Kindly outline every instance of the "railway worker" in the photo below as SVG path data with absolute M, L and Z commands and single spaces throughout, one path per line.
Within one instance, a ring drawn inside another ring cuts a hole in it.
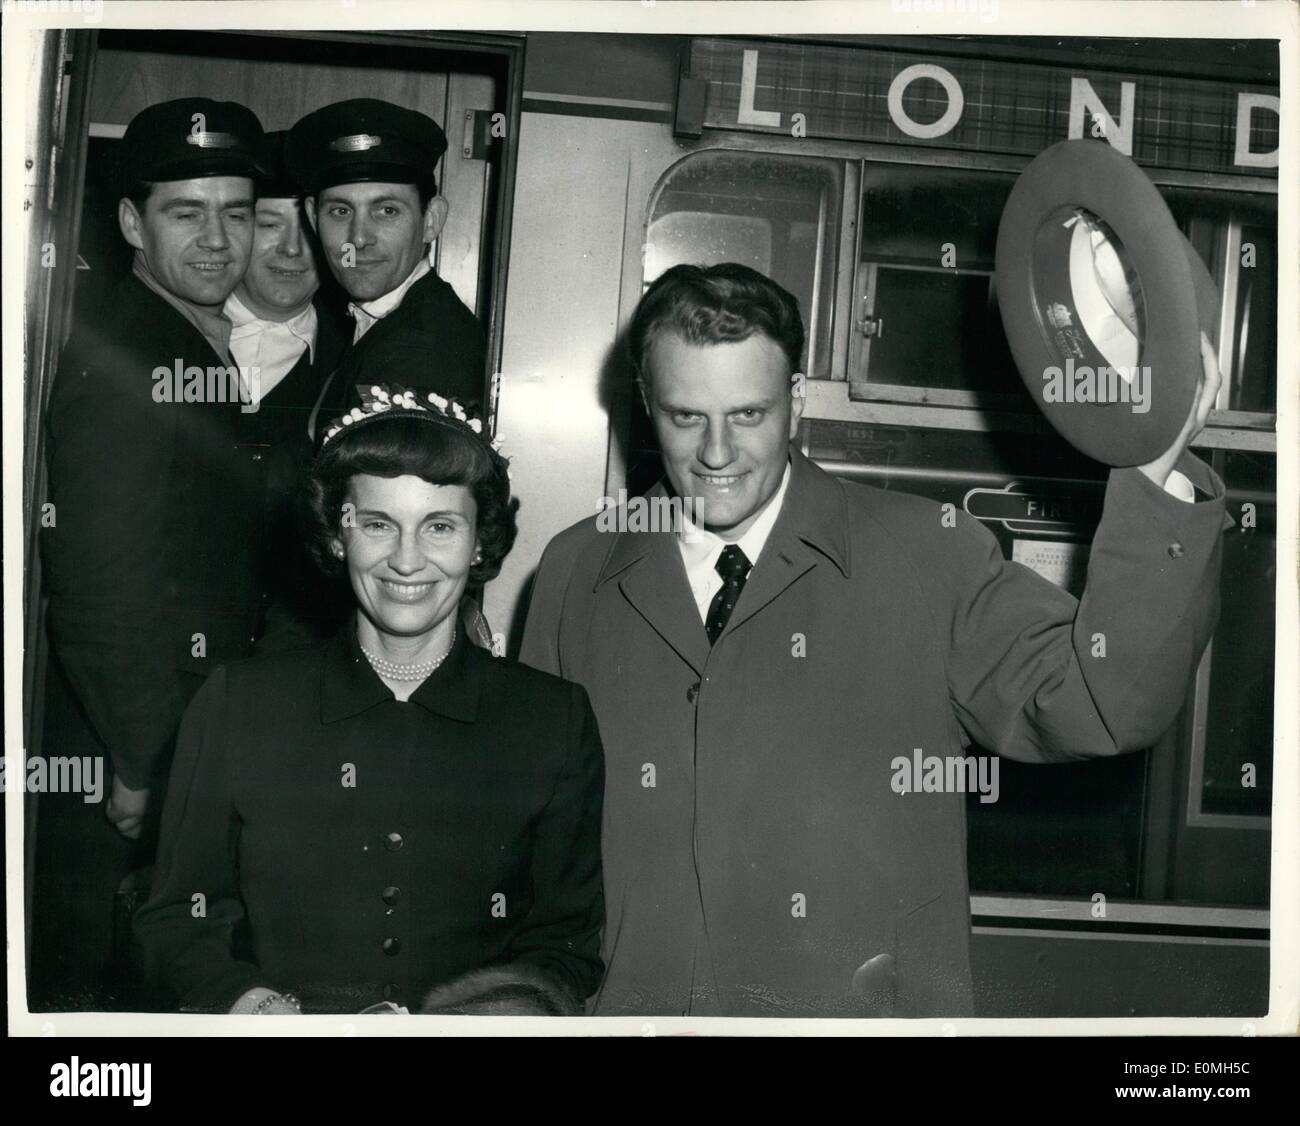
M 895 760 L 915 753 L 960 764 L 971 741 L 1012 758 L 1044 762 L 1108 756 L 1150 745 L 1173 720 L 1216 620 L 1223 483 L 1186 449 L 1214 401 L 1219 371 L 1203 338 L 1200 393 L 1175 444 L 1148 466 L 1112 471 L 1082 602 L 1003 556 L 993 537 L 974 520 L 920 498 L 832 478 L 791 447 L 800 416 L 802 325 L 795 299 L 767 278 L 741 265 L 673 267 L 648 288 L 632 320 L 629 339 L 644 399 L 662 448 L 667 478 L 651 494 L 695 499 L 701 525 L 627 532 L 628 523 L 593 517 L 557 535 L 543 555 L 525 631 L 521 659 L 585 686 L 595 707 L 607 758 L 603 850 L 607 911 L 603 957 L 609 969 L 593 1008 L 597 1014 L 950 1017 L 972 1012 L 964 792 L 897 792 Z
M 48 411 L 50 516 L 43 538 L 51 658 L 45 706 L 44 755 L 106 767 L 107 804 L 82 793 L 44 793 L 38 801 L 31 1000 L 33 1008 L 113 1008 L 128 1004 L 113 964 L 115 895 L 126 876 L 153 858 L 152 796 L 164 779 L 184 706 L 212 669 L 249 651 L 260 611 L 257 575 L 263 469 L 243 437 L 249 373 L 238 374 L 230 350 L 231 325 L 221 310 L 250 263 L 262 130 L 256 115 L 238 103 L 187 98 L 149 106 L 131 120 L 120 145 L 118 222 L 122 236 L 134 249 L 133 265 L 108 310 L 80 316 L 62 355 Z
M 484 336 L 478 321 L 433 269 L 431 245 L 438 239 L 448 216 L 448 202 L 437 190 L 434 167 L 448 148 L 443 130 L 427 115 L 375 99 L 354 99 L 329 105 L 304 116 L 289 132 L 284 153 L 290 170 L 307 189 L 306 212 L 320 239 L 330 270 L 350 298 L 349 311 L 355 320 L 353 335 L 317 413 L 324 419 L 360 403 L 355 386 L 375 382 L 374 371 L 387 372 L 411 386 L 470 404 L 482 403 L 486 361 Z
M 224 313 L 232 323 L 230 349 L 238 365 L 256 373 L 257 409 L 245 413 L 246 442 L 258 448 L 267 467 L 266 514 L 263 559 L 263 589 L 268 618 L 258 644 L 259 651 L 309 642 L 332 633 L 345 600 L 324 583 L 304 548 L 298 499 L 304 487 L 314 450 L 308 420 L 345 346 L 346 321 L 335 285 L 321 286 L 323 268 L 318 245 L 304 215 L 301 187 L 291 177 L 283 161 L 284 131 L 267 134 L 263 161 L 267 171 L 258 181 L 252 254 L 246 274 L 225 302 Z

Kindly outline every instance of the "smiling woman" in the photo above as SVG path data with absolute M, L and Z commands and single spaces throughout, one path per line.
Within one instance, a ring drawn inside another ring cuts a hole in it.
M 347 532 L 350 549 L 337 540 L 338 556 L 346 559 L 352 586 L 361 609 L 357 624 L 364 652 L 378 671 L 401 673 L 405 667 L 433 669 L 444 657 L 455 637 L 454 610 L 465 587 L 471 564 L 477 556 L 475 501 L 466 485 L 434 485 L 409 474 L 392 480 L 361 473 L 354 478 L 350 492 L 358 523 Z M 431 648 L 441 651 L 435 661 L 427 661 Z M 406 675 L 391 675 L 387 679 L 407 681 Z
M 381 391 L 328 434 L 313 474 L 310 501 L 314 528 L 313 551 L 327 573 L 345 571 L 358 604 L 357 634 L 363 652 L 401 700 L 410 696 L 415 686 L 414 673 L 432 671 L 452 647 L 456 634 L 456 609 L 468 585 L 479 587 L 495 576 L 514 539 L 516 502 L 511 501 L 505 462 L 468 423 L 435 410 L 430 400 L 393 396 Z
M 600 980 L 599 936 L 603 918 L 599 844 L 604 758 L 589 702 L 580 687 L 500 658 L 473 644 L 456 623 L 463 594 L 494 576 L 515 537 L 515 512 L 505 462 L 458 404 L 374 387 L 363 403 L 328 430 L 309 483 L 314 555 L 327 570 L 347 573 L 357 606 L 354 618 L 331 642 L 227 666 L 213 675 L 185 716 L 164 814 L 154 891 L 135 921 L 154 973 L 184 1010 L 252 1013 L 355 1012 L 379 1004 L 444 1012 L 574 1013 Z

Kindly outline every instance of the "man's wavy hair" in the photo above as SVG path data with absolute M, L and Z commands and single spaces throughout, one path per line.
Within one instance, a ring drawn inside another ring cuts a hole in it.
M 463 424 L 408 416 L 395 412 L 366 420 L 336 435 L 317 454 L 307 485 L 308 546 L 318 566 L 330 577 L 340 577 L 347 566 L 333 554 L 332 544 L 340 536 L 343 508 L 353 476 L 364 474 L 388 478 L 412 475 L 434 485 L 463 485 L 469 489 L 477 505 L 477 532 L 482 561 L 470 567 L 468 587 L 479 588 L 497 575 L 516 538 L 518 499 L 511 496 L 506 460 Z
M 628 342 L 639 380 L 644 387 L 650 377 L 649 361 L 654 342 L 665 332 L 675 333 L 688 343 L 696 346 L 743 341 L 759 332 L 777 343 L 790 361 L 792 373 L 800 369 L 805 333 L 797 301 L 789 292 L 758 271 L 735 262 L 706 267 L 684 264 L 668 269 L 648 288 L 637 307 L 629 327 Z

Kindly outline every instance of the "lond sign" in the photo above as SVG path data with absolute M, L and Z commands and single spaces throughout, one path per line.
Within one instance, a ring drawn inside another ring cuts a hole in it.
M 1232 85 L 1210 80 L 1093 70 L 985 58 L 924 56 L 912 51 L 729 39 L 696 39 L 691 46 L 691 76 L 708 81 L 705 127 L 791 133 L 796 136 L 929 145 L 958 149 L 1033 155 L 1057 141 L 1090 136 L 1104 139 L 1140 164 L 1157 167 L 1275 176 L 1278 164 L 1280 104 L 1277 87 Z

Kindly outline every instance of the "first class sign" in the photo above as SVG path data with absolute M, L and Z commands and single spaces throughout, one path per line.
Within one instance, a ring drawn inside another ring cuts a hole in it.
M 932 55 L 867 47 L 704 38 L 691 42 L 691 78 L 707 82 L 704 127 L 779 132 L 800 136 L 1032 155 L 1061 140 L 1100 137 L 1142 166 L 1274 176 L 1278 165 L 1280 103 L 1277 87 L 1232 85 L 1216 81 L 961 56 Z

